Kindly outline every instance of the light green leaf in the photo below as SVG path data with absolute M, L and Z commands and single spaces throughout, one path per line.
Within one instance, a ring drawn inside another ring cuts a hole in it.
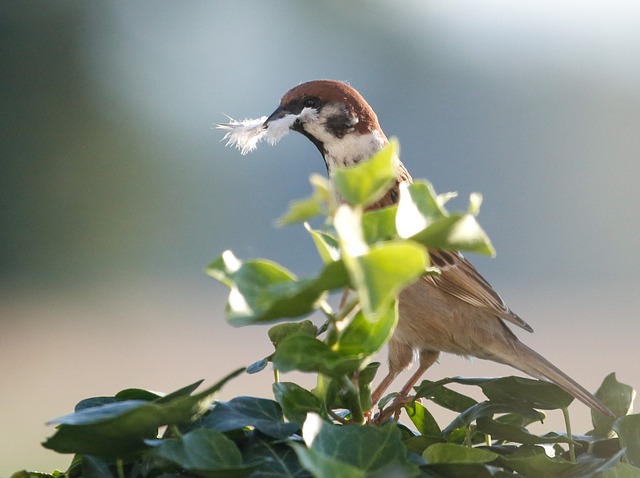
M 475 252 L 486 255 L 495 256 L 495 251 L 487 235 L 481 227 L 473 215 L 465 213 L 457 213 L 446 217 L 438 219 L 421 231 L 410 237 L 410 239 L 432 248 Z
M 397 309 L 397 302 L 394 300 L 389 308 L 373 321 L 366 318 L 362 311 L 358 311 L 345 329 L 339 335 L 337 346 L 337 350 L 345 354 L 357 356 L 361 356 L 370 355 L 378 351 L 389 339 L 397 323 L 398 316 Z
M 349 283 L 348 276 L 341 261 L 328 263 L 316 278 L 299 280 L 290 272 L 273 262 L 262 260 L 254 260 L 242 261 L 236 258 L 231 251 L 226 251 L 221 257 L 208 266 L 207 274 L 222 282 L 231 289 L 226 309 L 227 319 L 231 325 L 238 326 L 304 316 L 314 311 L 327 292 L 345 287 Z
M 349 205 L 365 207 L 377 201 L 385 194 L 396 179 L 398 163 L 397 157 L 399 149 L 397 141 L 393 138 L 389 145 L 369 159 L 361 162 L 354 166 L 336 168 L 332 173 L 332 180 L 337 192 Z
M 313 187 L 313 193 L 309 197 L 293 201 L 289 205 L 288 209 L 280 218 L 276 220 L 276 225 L 280 226 L 307 221 L 312 218 L 325 213 L 329 204 L 332 200 L 332 194 L 329 180 L 317 174 L 313 174 L 309 179 Z
M 339 377 L 345 374 L 352 373 L 359 369 L 361 362 L 360 358 L 348 355 L 332 350 L 323 342 L 307 335 L 292 335 L 284 339 L 278 346 L 272 360 L 275 368 L 283 372 L 297 370 L 305 372 L 317 372 L 334 377 Z
M 324 263 L 327 264 L 336 261 L 340 259 L 340 248 L 337 239 L 329 233 L 325 231 L 312 229 L 308 223 L 305 223 L 304 226 L 311 236 L 313 241 L 320 256 Z
M 436 443 L 425 450 L 422 456 L 430 463 L 487 463 L 497 459 L 497 454 L 486 450 L 459 445 L 451 443 Z
M 376 320 L 386 312 L 401 290 L 412 283 L 425 273 L 428 262 L 426 250 L 418 244 L 408 241 L 389 241 L 374 246 L 361 255 L 353 256 L 344 255 L 344 261 L 351 278 L 351 282 L 358 293 L 365 317 L 370 320 Z
M 396 228 L 396 220 L 397 206 L 392 206 L 365 212 L 362 218 L 362 226 L 364 239 L 366 243 L 370 245 L 382 241 L 386 241 L 399 238 Z
M 432 185 L 428 181 L 418 180 L 411 184 L 404 183 L 400 187 L 400 195 L 396 219 L 396 226 L 400 237 L 407 238 L 412 236 L 423 230 L 437 220 L 448 216 L 448 214 L 437 197 Z

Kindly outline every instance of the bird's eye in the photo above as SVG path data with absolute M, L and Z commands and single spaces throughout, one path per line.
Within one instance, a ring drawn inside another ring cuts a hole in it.
M 308 108 L 316 108 L 318 102 L 316 98 L 305 98 L 303 101 L 303 107 Z

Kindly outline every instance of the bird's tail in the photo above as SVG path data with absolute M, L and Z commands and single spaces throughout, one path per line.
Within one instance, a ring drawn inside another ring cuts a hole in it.
M 542 356 L 521 342 L 514 343 L 518 358 L 515 362 L 512 356 L 505 362 L 536 378 L 546 380 L 555 384 L 579 400 L 592 409 L 611 417 L 616 417 L 601 401 L 579 384 Z

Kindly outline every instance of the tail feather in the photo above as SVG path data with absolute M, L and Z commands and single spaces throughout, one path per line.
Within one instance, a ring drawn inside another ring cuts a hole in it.
M 578 383 L 542 356 L 521 342 L 515 342 L 516 351 L 518 358 L 514 361 L 512 356 L 503 362 L 517 368 L 526 373 L 536 378 L 546 380 L 555 384 L 579 400 L 592 409 L 610 417 L 615 417 L 611 410 L 607 407 L 597 398 Z

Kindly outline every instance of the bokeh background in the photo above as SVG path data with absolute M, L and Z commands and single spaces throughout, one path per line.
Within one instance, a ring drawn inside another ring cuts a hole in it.
M 471 258 L 512 307 L 537 329 L 526 341 L 592 390 L 610 372 L 638 388 L 639 289 L 640 67 L 640 3 L 541 0 L 296 2 L 292 1 L 88 2 L 0 2 L 0 415 L 0 477 L 18 469 L 64 469 L 71 459 L 46 450 L 38 444 L 54 430 L 45 421 L 70 412 L 79 399 L 137 386 L 167 392 L 202 378 L 209 383 L 271 351 L 264 328 L 232 329 L 223 319 L 225 288 L 203 274 L 204 266 L 229 247 L 240 257 L 268 257 L 302 275 L 314 273 L 319 263 L 303 228 L 274 228 L 272 224 L 291 200 L 308 194 L 308 174 L 324 170 L 315 148 L 301 136 L 289 135 L 275 149 L 264 145 L 247 157 L 225 147 L 213 125 L 228 115 L 242 119 L 271 113 L 286 90 L 304 80 L 328 78 L 350 81 L 373 105 L 387 134 L 400 137 L 403 160 L 415 177 L 427 177 L 440 192 L 455 190 L 462 196 L 453 205 L 463 209 L 469 192 L 482 191 L 485 199 L 480 219 L 499 252 L 496 259 Z M 514 370 L 485 362 L 445 356 L 429 375 L 504 375 Z M 269 372 L 233 382 L 222 395 L 270 395 Z M 582 405 L 572 406 L 576 430 L 587 431 L 590 412 Z

